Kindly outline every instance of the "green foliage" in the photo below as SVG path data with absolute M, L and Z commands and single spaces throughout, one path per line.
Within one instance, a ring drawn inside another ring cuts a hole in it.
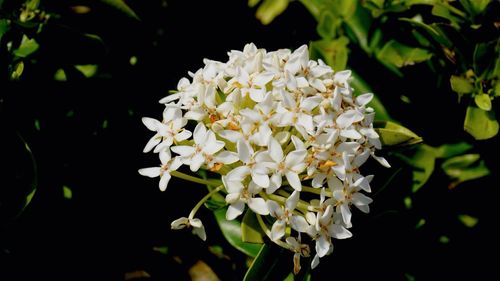
M 129 17 L 134 19 L 138 20 L 139 18 L 133 10 L 122 0 L 98 0 L 101 2 L 112 7 L 117 10 Z
M 263 0 L 263 2 L 258 8 L 256 13 L 256 17 L 260 20 L 262 24 L 266 25 L 270 23 L 278 16 L 285 11 L 288 5 L 289 0 Z M 254 7 L 259 1 L 249 1 L 249 6 Z
M 473 136 L 475 139 L 480 140 L 488 139 L 493 137 L 498 134 L 499 128 L 499 124 L 495 117 L 495 111 L 486 111 L 480 108 L 473 106 L 469 106 L 467 109 L 466 115 L 464 123 L 464 130 Z
M 214 211 L 215 218 L 226 240 L 234 247 L 243 253 L 251 257 L 255 257 L 258 253 L 262 246 L 261 244 L 247 243 L 242 240 L 242 228 L 241 223 L 236 220 L 232 220 L 230 221 L 226 220 L 225 216 L 227 208 L 225 208 Z
M 468 181 L 476 179 L 481 178 L 490 174 L 490 172 L 485 163 L 483 159 L 482 161 L 479 154 L 464 154 L 466 155 L 457 156 L 449 159 L 444 162 L 441 167 L 444 171 L 453 181 L 449 187 L 453 188 L 462 183 Z
M 310 49 L 311 57 L 315 58 L 319 58 L 323 60 L 335 70 L 341 70 L 345 69 L 347 64 L 348 52 L 347 45 L 349 41 L 347 37 L 341 37 L 334 40 L 322 39 L 324 40 L 315 41 L 310 43 Z
M 263 238 L 264 234 L 259 224 L 255 213 L 250 210 L 247 210 L 244 216 L 241 224 L 242 240 L 244 242 L 260 244 L 264 243 Z
M 392 64 L 400 68 L 408 65 L 412 65 L 428 60 L 432 57 L 432 53 L 424 49 L 407 46 L 398 42 L 393 39 L 385 44 L 383 48 L 377 54 L 379 60 L 387 62 Z
M 245 281 L 262 280 L 260 281 L 277 280 L 284 280 L 288 275 L 291 269 L 291 258 L 286 260 L 286 250 L 280 247 L 276 246 L 272 244 L 264 244 L 260 250 L 258 254 L 253 261 L 243 280 Z
M 376 121 L 374 124 L 375 129 L 379 135 L 383 146 L 387 147 L 392 146 L 399 146 L 412 145 L 423 142 L 421 138 L 410 130 L 400 125 L 390 121 Z

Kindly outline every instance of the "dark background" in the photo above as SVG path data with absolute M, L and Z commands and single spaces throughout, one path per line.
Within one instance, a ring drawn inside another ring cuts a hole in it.
M 75 16 L 67 6 L 46 6 L 62 16 L 48 25 L 40 41 L 41 48 L 34 63 L 26 68 L 21 81 L 5 83 L 1 88 L 2 140 L 1 153 L 3 189 L 23 181 L 8 172 L 15 167 L 30 167 L 17 153 L 21 149 L 16 137 L 17 131 L 32 148 L 38 170 L 38 188 L 32 202 L 21 216 L 7 221 L 0 229 L 0 280 L 123 280 L 126 272 L 144 270 L 151 275 L 150 280 L 186 280 L 188 268 L 199 259 L 205 260 L 222 280 L 240 280 L 244 273 L 245 257 L 223 241 L 210 211 L 201 211 L 200 216 L 207 228 L 208 240 L 204 243 L 186 231 L 170 231 L 170 221 L 185 215 L 204 193 L 204 187 L 173 180 L 165 193 L 158 190 L 157 181 L 137 175 L 138 168 L 158 165 L 157 155 L 141 153 L 151 134 L 139 121 L 142 116 L 161 118 L 162 105 L 156 102 L 174 88 L 180 78 L 201 67 L 203 58 L 225 61 L 230 49 L 241 49 L 249 41 L 265 49 L 296 48 L 317 38 L 315 21 L 299 3 L 292 2 L 287 11 L 268 26 L 261 25 L 244 1 L 128 1 L 140 18 L 140 22 L 125 17 L 104 6 L 93 6 L 89 14 Z M 406 210 L 402 199 L 410 193 L 409 169 L 405 167 L 383 191 L 376 193 L 377 187 L 382 187 L 395 169 L 385 170 L 370 162 L 364 170 L 377 174 L 373 183 L 375 201 L 370 215 L 355 214 L 352 240 L 336 241 L 334 254 L 322 261 L 313 274 L 314 279 L 337 280 L 405 280 L 414 276 L 418 279 L 468 277 L 478 280 L 494 271 L 489 255 L 496 255 L 497 244 L 493 228 L 498 220 L 496 211 L 498 187 L 492 176 L 448 190 L 449 180 L 442 174 L 435 174 L 429 183 L 413 196 L 413 209 Z M 456 97 L 434 93 L 422 75 L 407 78 L 406 83 L 392 77 L 382 68 L 354 47 L 348 63 L 368 81 L 393 116 L 421 135 L 432 145 L 464 139 L 472 141 L 461 129 L 464 107 L 456 106 Z M 64 64 L 99 63 L 99 74 L 93 78 L 69 77 L 66 83 L 53 81 L 54 72 Z M 496 157 L 498 138 L 476 144 L 475 152 L 481 152 L 494 174 L 499 161 Z M 104 46 L 82 46 L 73 36 L 75 32 L 96 33 L 103 39 Z M 457 214 L 467 214 L 480 218 L 475 228 L 466 228 L 457 218 Z M 401 102 L 398 96 L 419 93 L 411 105 Z M 222 245 L 225 256 L 221 258 L 212 253 L 214 245 Z M 71 188 L 73 196 L 70 200 L 63 197 L 63 185 Z M 165 255 L 152 248 L 167 246 L 169 252 Z M 414 228 L 421 217 L 427 221 L 423 228 Z M 449 237 L 450 243 L 439 243 L 441 235 Z M 137 57 L 138 63 L 133 66 L 128 62 L 131 56 Z M 398 160 L 388 158 L 395 168 Z M 417 90 L 406 85 L 419 85 Z

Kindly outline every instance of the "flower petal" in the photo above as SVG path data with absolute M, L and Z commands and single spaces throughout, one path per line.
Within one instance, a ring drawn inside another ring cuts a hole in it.
M 290 223 L 292 228 L 299 232 L 306 232 L 309 225 L 304 217 L 300 216 L 292 216 L 290 219 Z
M 234 219 L 243 213 L 245 207 L 245 203 L 242 201 L 240 200 L 234 203 L 229 206 L 226 212 L 226 219 L 228 220 L 232 220 Z
M 328 227 L 329 235 L 334 238 L 337 239 L 344 239 L 352 237 L 352 233 L 343 226 L 341 225 L 335 224 L 333 224 Z
M 288 211 L 293 211 L 296 207 L 299 200 L 300 194 L 300 192 L 296 190 L 295 189 L 285 202 L 285 206 Z
M 283 151 L 280 144 L 279 145 L 278 141 L 273 138 L 270 138 L 268 146 L 268 151 L 271 158 L 277 163 L 281 162 L 283 159 Z
M 205 126 L 201 121 L 195 128 L 193 135 L 194 142 L 198 145 L 204 145 L 205 141 L 207 137 L 207 131 Z
M 357 110 L 352 109 L 343 113 L 339 116 L 338 116 L 336 121 L 337 125 L 341 128 L 346 128 L 352 125 L 353 123 L 361 121 L 364 117 L 362 113 Z
M 249 198 L 247 202 L 249 208 L 257 214 L 264 215 L 268 215 L 269 213 L 269 211 L 266 202 L 263 198 Z
M 171 178 L 171 177 L 170 173 L 166 172 L 164 172 L 160 179 L 159 184 L 159 188 L 161 191 L 165 191 L 169 182 Z
M 290 186 L 292 186 L 295 190 L 300 191 L 302 190 L 302 187 L 299 176 L 298 177 L 297 173 L 289 171 L 286 171 L 285 174 L 287 180 Z
M 286 225 L 284 220 L 276 220 L 273 225 L 271 231 L 271 239 L 274 241 L 281 239 L 285 234 Z
M 139 169 L 138 171 L 142 176 L 146 176 L 152 178 L 158 177 L 160 175 L 161 169 L 160 167 L 149 167 L 151 168 L 147 168 Z

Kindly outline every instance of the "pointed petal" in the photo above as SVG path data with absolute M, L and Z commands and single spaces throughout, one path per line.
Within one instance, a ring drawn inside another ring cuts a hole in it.
M 285 202 L 285 206 L 287 210 L 292 211 L 295 209 L 299 200 L 300 194 L 300 192 L 295 190 L 289 197 Z
M 347 225 L 350 225 L 351 223 L 351 218 L 352 214 L 347 204 L 345 203 L 340 205 L 340 209 L 344 223 Z
M 160 150 L 159 156 L 160 160 L 163 165 L 169 162 L 167 161 L 170 161 L 171 157 L 171 155 L 170 150 L 162 150 L 161 152 Z
M 250 163 L 252 154 L 253 154 L 253 150 L 248 143 L 241 139 L 237 141 L 237 146 L 238 156 L 241 161 L 246 164 Z
M 272 200 L 269 200 L 266 202 L 269 213 L 272 217 L 274 217 L 278 219 L 280 219 L 283 217 L 284 213 L 282 207 L 276 202 Z
M 195 151 L 195 148 L 191 146 L 174 146 L 170 148 L 173 152 L 178 154 L 183 157 L 189 157 L 193 155 Z
M 374 95 L 371 93 L 366 93 L 361 95 L 357 97 L 356 98 L 356 103 L 361 107 L 366 105 L 373 99 Z
M 377 156 L 373 153 L 371 154 L 374 159 L 378 161 L 381 165 L 387 168 L 390 168 L 391 167 L 387 160 L 383 157 Z
M 268 146 L 268 149 L 270 157 L 277 163 L 281 162 L 283 159 L 283 151 L 280 144 L 274 138 L 270 138 Z
M 337 118 L 336 122 L 340 128 L 346 128 L 352 125 L 353 123 L 361 121 L 364 117 L 364 115 L 358 111 L 353 109 L 352 109 L 343 113 Z
M 232 164 L 238 161 L 239 159 L 237 154 L 233 152 L 227 151 L 222 151 L 215 156 L 214 160 L 218 163 L 228 164 Z
M 161 122 L 155 119 L 147 117 L 144 117 L 140 120 L 142 120 L 142 122 L 149 130 L 154 131 L 158 131 L 158 129 L 161 124 Z
M 287 171 L 285 174 L 287 180 L 290 185 L 291 186 L 296 190 L 301 191 L 302 189 L 302 187 L 299 176 L 295 172 Z
M 147 143 L 144 148 L 143 151 L 145 153 L 149 152 L 156 146 L 161 142 L 162 138 L 159 134 L 155 134 Z
M 328 252 L 330 247 L 330 242 L 325 235 L 321 235 L 316 242 L 316 248 L 318 256 L 321 257 L 325 256 Z
M 160 175 L 161 169 L 160 167 L 149 167 L 151 168 L 147 168 L 139 169 L 138 171 L 142 176 L 146 176 L 152 178 L 158 177 Z
M 285 234 L 285 230 L 286 226 L 285 222 L 282 220 L 276 220 L 272 227 L 271 232 L 271 239 L 274 241 L 281 239 Z
M 253 211 L 257 214 L 264 215 L 268 215 L 269 213 L 269 211 L 266 202 L 263 198 L 250 198 L 247 203 L 249 207 Z
M 245 207 L 245 203 L 244 202 L 240 200 L 230 205 L 227 210 L 226 215 L 226 219 L 228 220 L 232 220 L 234 219 L 243 213 Z
M 204 156 L 200 153 L 197 153 L 191 158 L 190 169 L 193 173 L 194 172 L 198 171 L 202 164 L 203 165 L 205 161 L 205 160 Z
M 194 142 L 199 145 L 203 145 L 207 136 L 207 131 L 205 126 L 201 121 L 195 128 L 193 135 Z
M 171 178 L 171 177 L 170 173 L 166 172 L 164 172 L 160 179 L 159 183 L 159 187 L 161 191 L 165 191 L 169 182 Z
M 184 217 L 181 217 L 181 218 L 174 220 L 171 224 L 171 228 L 175 230 L 181 229 L 185 228 L 188 224 L 189 222 L 188 218 Z
M 290 225 L 291 223 L 292 228 L 299 232 L 306 232 L 309 225 L 303 216 L 292 216 L 290 220 Z
M 343 226 L 337 224 L 333 224 L 328 227 L 329 235 L 334 238 L 337 239 L 344 239 L 352 237 L 352 233 Z
M 263 188 L 265 188 L 269 187 L 270 182 L 269 177 L 267 174 L 263 174 L 255 172 L 255 170 L 252 170 L 251 177 L 252 175 L 252 180 L 258 185 Z

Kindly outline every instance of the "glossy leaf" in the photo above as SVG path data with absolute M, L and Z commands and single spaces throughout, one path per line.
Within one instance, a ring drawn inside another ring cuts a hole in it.
M 110 6 L 123 13 L 127 16 L 138 20 L 139 18 L 133 10 L 122 0 L 99 0 L 103 3 Z
M 474 97 L 475 104 L 481 109 L 486 111 L 490 111 L 492 108 L 491 100 L 489 95 L 482 93 L 480 94 L 479 94 Z
M 260 244 L 264 243 L 263 236 L 264 234 L 257 220 L 255 213 L 248 209 L 245 213 L 241 225 L 242 237 L 242 241 L 244 242 Z
M 261 281 L 280 280 L 284 280 L 292 269 L 293 262 L 291 258 L 287 259 L 286 256 L 286 250 L 273 244 L 264 244 L 250 266 L 244 277 L 243 281 L 253 281 L 257 280 Z
M 347 62 L 347 56 L 348 54 L 347 45 L 350 41 L 345 37 L 341 37 L 335 40 L 323 40 L 315 41 L 310 43 L 310 53 L 312 58 L 316 59 L 321 58 L 336 71 L 343 70 L 346 68 Z
M 228 221 L 225 216 L 227 208 L 214 211 L 215 218 L 226 240 L 234 247 L 248 256 L 255 257 L 259 251 L 262 245 L 258 244 L 248 243 L 242 241 L 241 223 L 236 220 Z
M 488 139 L 493 137 L 498 134 L 499 128 L 499 124 L 495 117 L 494 111 L 485 111 L 481 109 L 474 106 L 469 106 L 467 109 L 466 115 L 464 123 L 464 130 L 473 136 L 476 140 L 483 140 Z
M 387 42 L 377 55 L 378 59 L 392 64 L 398 67 L 402 67 L 425 61 L 432 57 L 432 53 L 427 50 L 419 48 L 407 46 L 394 40 L 390 40 L 392 41 Z
M 374 124 L 375 129 L 379 135 L 383 146 L 409 145 L 416 144 L 422 142 L 422 138 L 420 137 L 410 130 L 398 124 L 394 123 L 390 121 L 375 121 Z
M 287 8 L 289 1 L 290 0 L 264 0 L 264 1 L 258 8 L 256 13 L 256 17 L 260 20 L 262 24 L 266 25 L 270 23 Z
M 452 90 L 460 94 L 468 94 L 473 92 L 474 91 L 474 87 L 472 81 L 463 77 L 454 75 L 450 77 L 450 82 Z

